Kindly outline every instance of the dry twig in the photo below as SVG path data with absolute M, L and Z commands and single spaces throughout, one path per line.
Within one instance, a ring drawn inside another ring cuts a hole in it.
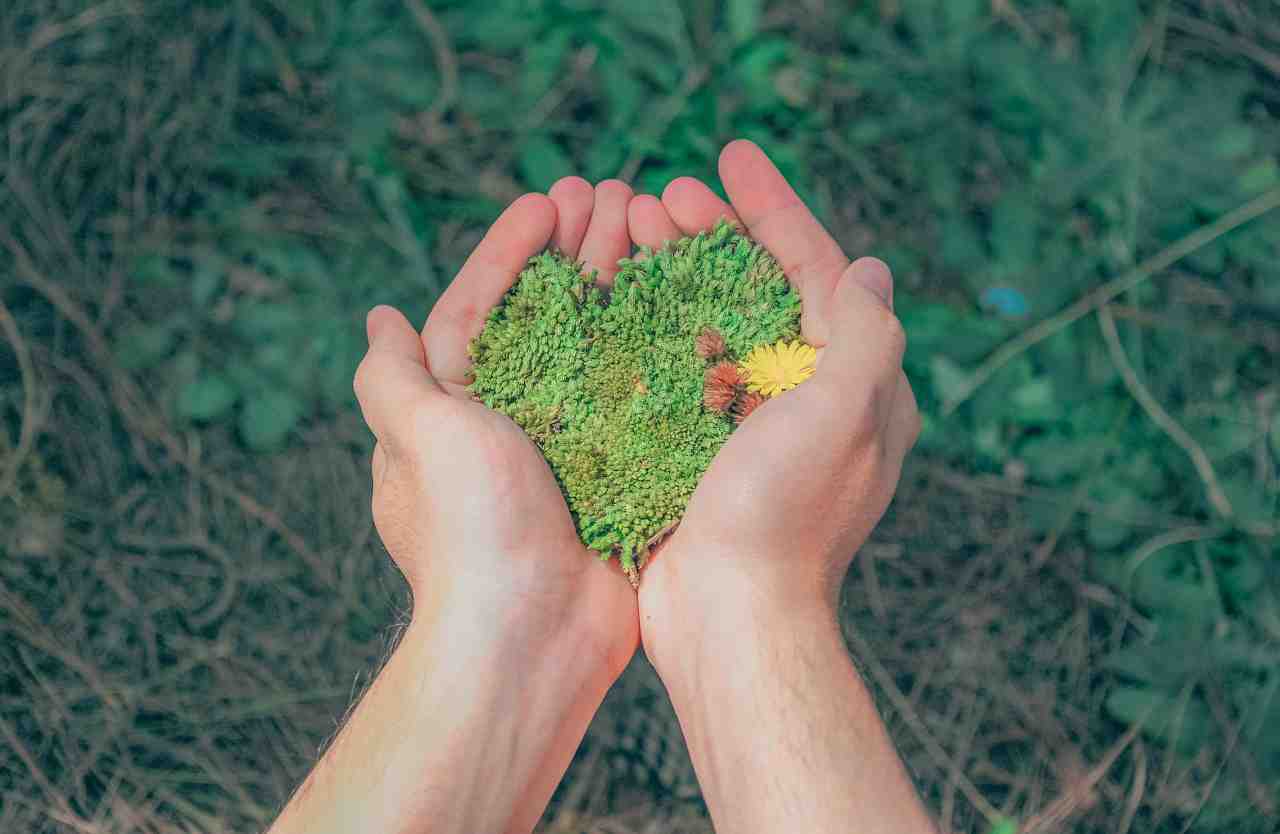
M 1034 834 L 1062 830 L 1064 824 L 1071 819 L 1079 808 L 1089 803 L 1094 789 L 1124 751 L 1137 737 L 1145 720 L 1146 716 L 1134 724 L 1108 751 L 1099 762 L 1075 784 L 1069 787 L 1066 792 L 1047 806 L 1044 810 L 1029 818 L 1021 828 L 1021 834 Z
M 458 61 L 450 41 L 448 33 L 435 15 L 422 0 L 404 0 L 414 20 L 427 37 L 434 53 L 441 78 L 441 86 L 439 94 L 433 102 L 427 115 L 429 121 L 433 121 L 444 115 L 453 104 L 457 97 L 459 82 Z
M 1235 514 L 1230 502 L 1222 489 L 1208 455 L 1199 444 L 1167 411 L 1155 398 L 1140 379 L 1128 359 L 1120 340 L 1114 318 L 1104 303 L 1098 310 L 1098 319 L 1113 362 L 1131 396 L 1135 399 L 1153 421 L 1180 447 L 1187 453 L 1205 485 L 1209 501 L 1217 513 L 1225 519 L 1232 519 Z
M 858 660 L 869 668 L 878 685 L 882 688 L 895 708 L 941 770 L 950 773 L 955 786 L 991 825 L 995 825 L 1003 816 L 964 774 L 962 767 L 947 754 L 918 715 L 908 699 L 868 645 L 855 629 L 846 629 L 846 635 Z
M 7 496 L 16 485 L 22 463 L 31 450 L 36 435 L 36 379 L 30 353 L 15 319 L 6 305 L 0 299 L 0 327 L 11 344 L 17 359 L 23 390 L 23 406 L 18 441 L 0 479 L 0 498 Z

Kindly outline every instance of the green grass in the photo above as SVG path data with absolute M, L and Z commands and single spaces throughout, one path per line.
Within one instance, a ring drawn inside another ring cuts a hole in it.
M 893 265 L 925 431 L 895 507 L 852 571 L 845 599 L 850 640 L 926 798 L 956 831 L 998 831 L 1003 819 L 1096 832 L 1263 831 L 1280 795 L 1280 210 L 1280 35 L 1266 0 L 901 0 L 843 3 L 353 0 L 15 0 L 0 11 L 0 765 L 0 830 L 247 831 L 266 824 L 383 656 L 408 600 L 371 531 L 366 436 L 349 391 L 369 305 L 396 303 L 418 322 L 505 201 L 567 173 L 623 177 L 652 192 L 679 174 L 710 178 L 722 143 L 746 135 L 768 150 L 851 254 L 877 254 Z M 700 808 L 671 714 L 641 661 L 607 702 L 547 819 L 566 831 L 568 810 L 638 828 L 654 817 L 697 831 Z

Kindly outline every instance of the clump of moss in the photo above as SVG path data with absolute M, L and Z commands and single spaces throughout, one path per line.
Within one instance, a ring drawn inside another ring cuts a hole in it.
M 561 487 L 584 544 L 605 558 L 616 556 L 633 581 L 651 546 L 678 523 L 703 472 L 735 427 L 743 386 L 704 401 L 711 368 L 746 357 L 754 348 L 799 337 L 800 302 L 773 256 L 724 222 L 712 231 L 674 242 L 639 259 L 623 260 L 611 291 L 596 284 L 595 276 L 556 252 L 534 256 L 470 347 L 474 365 L 473 394 L 488 406 L 509 415 L 541 449 Z

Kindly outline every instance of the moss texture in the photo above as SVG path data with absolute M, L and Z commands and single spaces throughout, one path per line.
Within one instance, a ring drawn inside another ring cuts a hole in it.
M 542 450 L 561 487 L 584 544 L 606 558 L 616 555 L 632 580 L 653 542 L 678 522 L 701 475 L 736 425 L 731 413 L 704 405 L 704 376 L 718 361 L 738 361 L 756 346 L 799 337 L 800 302 L 772 255 L 726 223 L 713 230 L 622 262 L 612 290 L 597 285 L 594 275 L 555 252 L 534 256 L 471 346 L 474 369 L 473 394 L 487 405 L 512 417 Z M 723 356 L 706 355 L 720 347 Z

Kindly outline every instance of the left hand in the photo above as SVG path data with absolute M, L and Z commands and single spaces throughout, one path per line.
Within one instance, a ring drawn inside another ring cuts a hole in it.
M 417 765 L 454 794 L 465 788 L 492 808 L 453 809 L 459 814 L 507 814 L 504 830 L 532 830 L 606 692 L 633 656 L 639 641 L 637 597 L 616 564 L 600 562 L 583 545 L 551 471 L 538 449 L 512 420 L 473 400 L 467 388 L 471 368 L 467 348 L 531 257 L 550 245 L 600 271 L 600 281 L 611 281 L 618 260 L 631 252 L 626 217 L 632 189 L 614 180 L 593 187 L 577 177 L 556 183 L 548 195 L 528 194 L 514 202 L 494 224 L 431 313 L 421 335 L 397 311 L 380 306 L 368 315 L 369 351 L 356 376 L 356 390 L 365 418 L 377 438 L 373 461 L 373 518 L 385 545 L 413 589 L 414 615 L 397 658 L 402 674 L 435 677 L 452 663 L 467 680 L 422 681 L 412 687 L 451 718 L 451 724 L 432 723 L 422 732 L 475 733 L 481 740 L 466 750 L 438 751 L 452 766 L 420 753 Z M 475 769 L 504 771 L 478 786 Z M 475 715 L 476 698 L 503 715 Z M 448 704 L 451 696 L 471 702 L 472 709 Z M 402 803 L 384 813 L 413 807 Z
M 551 244 L 611 276 L 617 260 L 630 252 L 626 215 L 631 190 L 619 182 L 605 182 L 595 189 L 579 178 L 558 182 L 549 195 L 528 194 L 514 202 L 494 224 L 431 313 L 421 336 L 393 308 L 377 307 L 368 316 L 369 351 L 356 376 L 356 391 L 366 419 L 377 440 L 373 458 L 374 520 L 385 545 L 411 586 L 415 602 L 414 621 L 457 613 L 480 629 L 496 629 L 503 639 L 527 640 L 527 652 L 536 653 L 550 640 L 565 640 L 595 648 L 612 681 L 623 669 L 639 644 L 635 594 L 615 565 L 599 562 L 580 542 L 566 505 L 544 457 L 513 421 L 473 400 L 466 388 L 470 371 L 467 347 L 530 258 Z

